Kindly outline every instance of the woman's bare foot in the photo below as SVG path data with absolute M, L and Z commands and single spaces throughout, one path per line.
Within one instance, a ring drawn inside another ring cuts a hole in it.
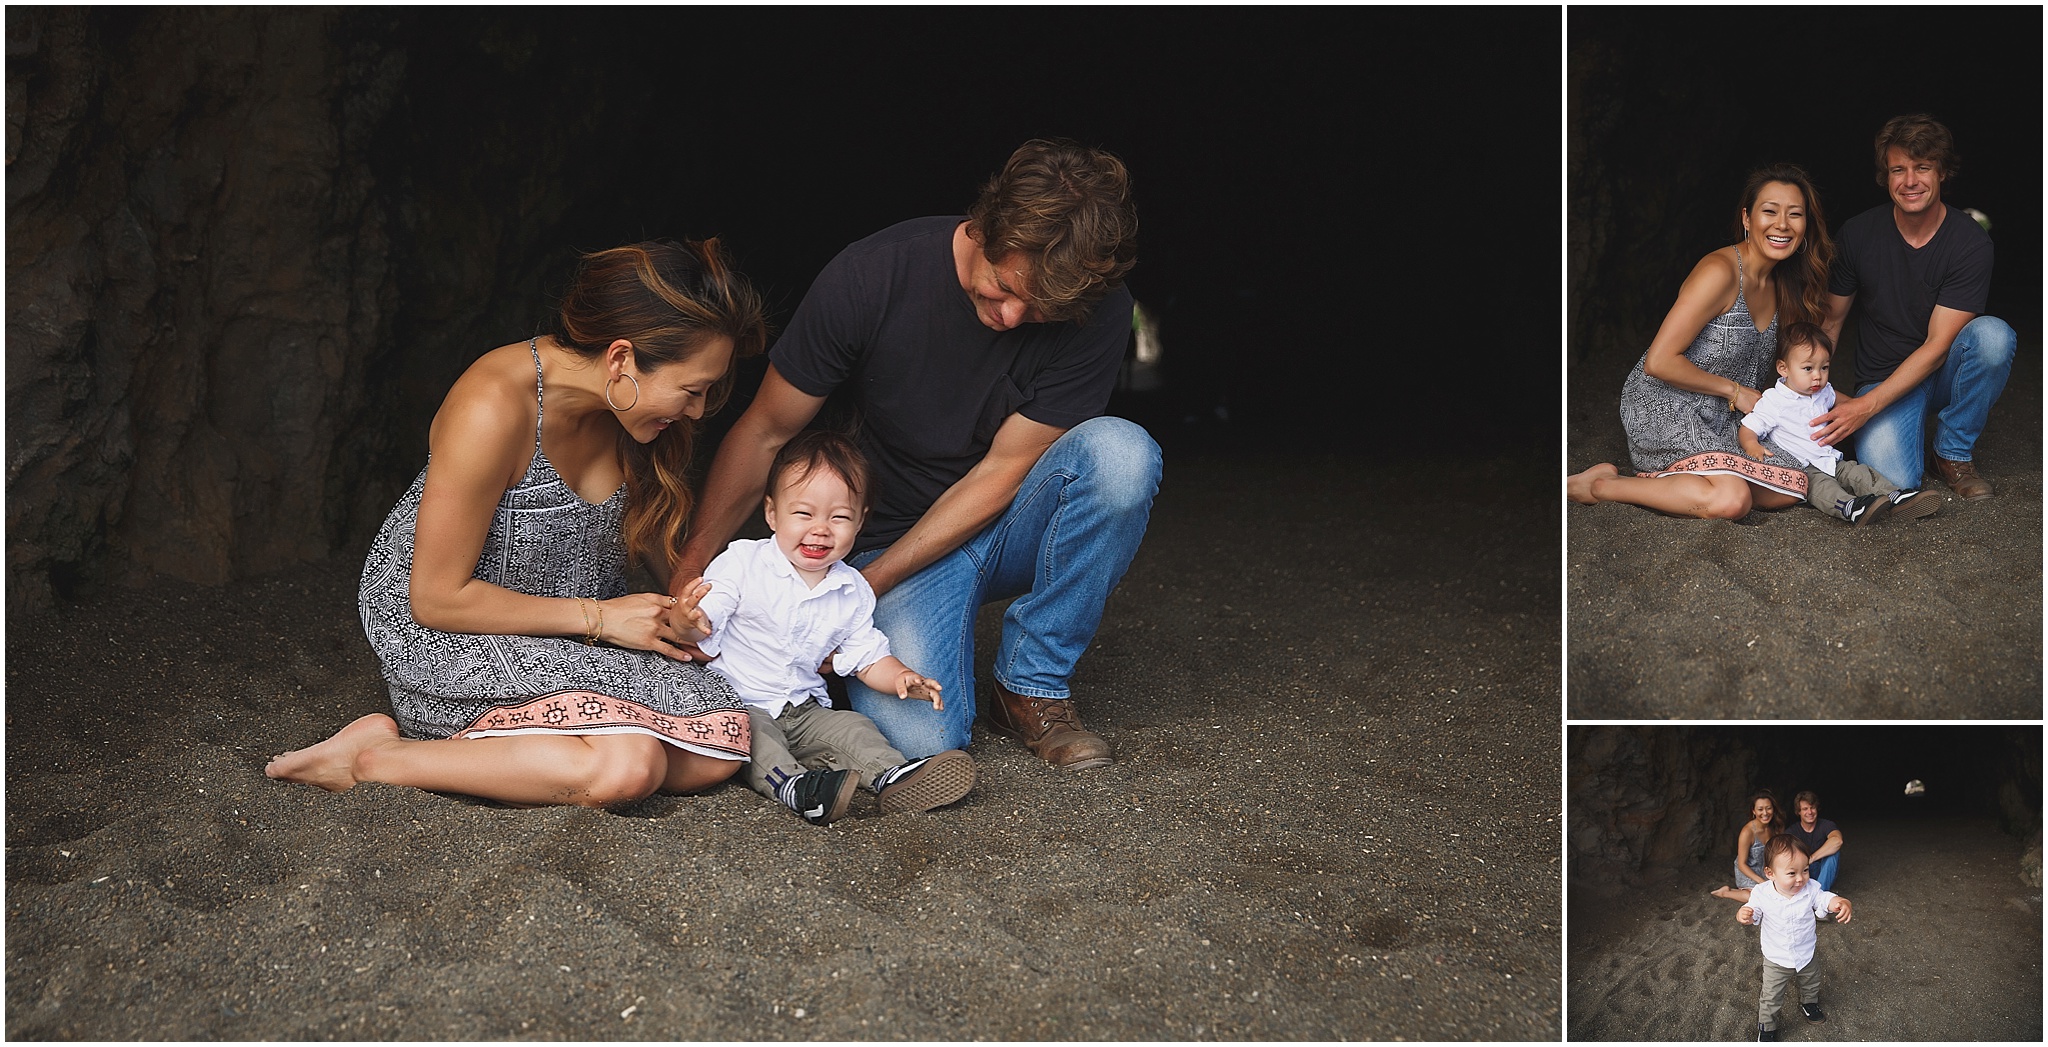
M 1712 896 L 1730 900 L 1748 900 L 1749 894 L 1748 889 L 1736 889 L 1730 886 L 1724 885 L 1710 892 Z
M 273 758 L 265 768 L 265 774 L 272 778 L 312 785 L 333 792 L 345 791 L 358 783 L 353 774 L 355 759 L 362 751 L 375 745 L 399 740 L 397 725 L 389 715 L 371 714 L 357 719 L 323 742 Z
M 1598 504 L 1599 500 L 1593 493 L 1593 485 L 1596 480 L 1618 476 L 1620 471 L 1611 463 L 1602 463 L 1567 478 L 1567 495 L 1573 501 L 1582 504 Z

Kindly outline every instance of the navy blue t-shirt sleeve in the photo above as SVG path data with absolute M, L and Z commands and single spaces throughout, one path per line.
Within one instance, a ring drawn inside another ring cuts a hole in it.
M 1983 314 L 1987 305 L 1993 257 L 1993 243 L 1987 235 L 1963 237 L 1958 245 L 1956 257 L 1936 293 L 1935 305 L 1977 315 Z
M 1831 294 L 1839 296 L 1854 296 L 1859 288 L 1855 267 L 1856 235 L 1854 223 L 1844 227 L 1840 240 L 1840 247 L 1829 269 L 1828 289 Z
M 1131 332 L 1132 298 L 1127 289 L 1117 289 L 1095 305 L 1086 323 L 1077 328 L 1069 327 L 1067 342 L 1036 378 L 1030 400 L 1017 411 L 1029 420 L 1064 430 L 1101 415 L 1107 407 Z

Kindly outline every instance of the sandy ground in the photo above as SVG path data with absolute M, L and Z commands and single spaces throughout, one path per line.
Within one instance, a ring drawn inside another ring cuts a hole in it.
M 1779 1035 L 1788 1041 L 2040 1041 L 2042 1033 L 2042 892 L 2018 877 L 2023 842 L 1999 832 L 1991 822 L 1900 819 L 1855 825 L 1836 890 L 1855 904 L 1851 923 L 1819 925 L 1817 958 L 1823 963 L 1822 1007 L 1829 1020 L 1811 1025 L 1797 1014 L 1796 990 L 1788 990 Z M 1709 897 L 1708 890 L 1727 882 L 1727 870 L 1718 861 L 1671 874 L 1640 890 L 1573 886 L 1570 902 L 1568 1033 L 1570 1040 L 1754 1040 L 1761 972 L 1755 932 L 1735 920 L 1740 903 Z
M 1997 485 L 1994 499 L 1967 503 L 1949 498 L 1938 516 L 1856 529 L 1803 505 L 1729 521 L 1678 520 L 1630 505 L 1567 506 L 1567 715 L 1573 719 L 1734 719 L 2039 718 L 2042 714 L 2042 529 L 2041 376 L 2038 345 L 2023 337 L 2019 360 L 1976 450 L 1980 472 Z M 1633 359 L 1573 369 L 1568 421 L 1569 470 L 1576 471 L 1605 460 L 1628 470 L 1627 444 L 1618 416 L 1619 389 Z
M 9 626 L 7 634 L 6 1033 L 10 1038 L 161 1039 L 1554 1039 L 1561 1033 L 1557 536 L 1553 526 L 1499 527 L 1542 501 L 1549 483 L 1523 465 L 1412 463 L 1274 456 L 1170 458 L 1151 533 L 1075 683 L 1089 721 L 1118 745 L 1121 762 L 1103 771 L 1061 775 L 1004 740 L 977 736 L 982 784 L 952 810 L 811 827 L 733 783 L 702 797 L 657 798 L 625 812 L 516 809 L 374 784 L 337 796 L 265 780 L 262 762 L 384 704 L 353 605 L 357 557 L 226 590 L 150 586 Z

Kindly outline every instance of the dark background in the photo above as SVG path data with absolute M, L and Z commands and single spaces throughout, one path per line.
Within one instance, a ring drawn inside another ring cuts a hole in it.
M 8 9 L 10 608 L 37 609 L 110 580 L 164 575 L 213 584 L 360 547 L 424 459 L 426 424 L 455 376 L 483 351 L 532 334 L 579 252 L 649 237 L 723 237 L 783 321 L 822 265 L 846 244 L 904 218 L 962 211 L 1015 147 L 1033 136 L 1065 136 L 1121 154 L 1132 168 L 1141 226 L 1134 294 L 1163 320 L 1163 386 L 1111 405 L 1154 430 L 1169 454 L 1249 446 L 1352 456 L 1362 470 L 1389 456 L 1522 456 L 1555 443 L 1559 35 L 1558 11 L 1179 9 L 1076 10 L 12 8 Z
M 1470 444 L 1550 420 L 1549 404 L 1527 388 L 1550 374 L 1550 244 L 1554 242 L 1556 11 L 1372 12 L 1363 31 L 1356 12 L 1239 10 L 718 12 L 548 13 L 507 19 L 472 40 L 467 11 L 428 16 L 404 27 L 414 53 L 449 52 L 418 74 L 390 133 L 439 153 L 447 183 L 461 183 L 466 152 L 446 136 L 517 134 L 495 124 L 520 112 L 577 110 L 582 86 L 552 74 L 602 70 L 603 108 L 578 114 L 593 123 L 588 152 L 566 161 L 602 169 L 562 216 L 551 254 L 654 235 L 724 236 L 785 319 L 819 269 L 846 244 L 908 217 L 964 211 L 981 184 L 1024 139 L 1058 135 L 1116 151 L 1133 169 L 1142 231 L 1133 293 L 1163 317 L 1167 348 L 1163 403 L 1127 402 L 1171 444 L 1193 420 L 1255 438 L 1338 440 L 1365 452 L 1427 415 L 1419 403 L 1455 388 L 1485 425 L 1449 429 Z M 1482 335 L 1470 319 L 1525 321 L 1536 319 L 1445 377 L 1436 361 Z M 1518 254 L 1530 259 L 1510 281 L 1485 261 Z M 474 191 L 510 197 L 515 184 L 484 173 Z M 1514 169 L 1515 200 L 1500 196 L 1505 165 Z
M 1906 113 L 1929 112 L 1951 129 L 1961 161 L 1958 174 L 1942 186 L 1946 205 L 1977 208 L 1991 216 L 1996 259 L 1988 312 L 2012 323 L 2024 346 L 2039 346 L 2041 267 L 2041 8 L 1640 9 L 1579 7 L 1568 13 L 1569 374 L 1574 430 L 1590 396 L 1602 407 L 1651 339 L 1689 270 L 1702 256 L 1737 239 L 1740 186 L 1749 170 L 1775 161 L 1798 163 L 1813 177 L 1829 228 L 1889 199 L 1875 180 L 1873 138 L 1886 119 Z M 2037 365 L 2016 369 L 2013 381 L 2040 381 Z

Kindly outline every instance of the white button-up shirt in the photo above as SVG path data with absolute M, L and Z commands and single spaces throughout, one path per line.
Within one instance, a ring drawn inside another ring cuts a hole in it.
M 1812 437 L 1812 419 L 1834 407 L 1836 396 L 1832 386 L 1824 384 L 1820 390 L 1810 396 L 1794 393 L 1781 378 L 1778 383 L 1761 395 L 1754 411 L 1744 417 L 1741 423 L 1761 439 L 1768 438 L 1778 448 L 1803 463 L 1834 477 L 1837 464 L 1844 455 L 1836 448 L 1819 444 Z
M 1820 889 L 1816 882 L 1809 880 L 1798 894 L 1788 897 L 1780 893 L 1774 884 L 1768 881 L 1751 888 L 1749 903 L 1760 932 L 1759 936 L 1763 956 L 1775 964 L 1796 970 L 1802 969 L 1812 960 L 1817 943 L 1816 918 L 1837 895 Z
M 887 638 L 872 624 L 875 596 L 862 574 L 841 561 L 833 564 L 824 580 L 811 589 L 771 538 L 735 541 L 707 567 L 704 577 L 713 586 L 699 605 L 711 622 L 711 635 L 698 646 L 716 659 L 708 664 L 730 682 L 742 701 L 777 717 L 788 706 L 813 698 L 826 707 L 831 704 L 818 667 L 834 650 L 833 670 L 843 676 L 859 672 L 890 654 Z

